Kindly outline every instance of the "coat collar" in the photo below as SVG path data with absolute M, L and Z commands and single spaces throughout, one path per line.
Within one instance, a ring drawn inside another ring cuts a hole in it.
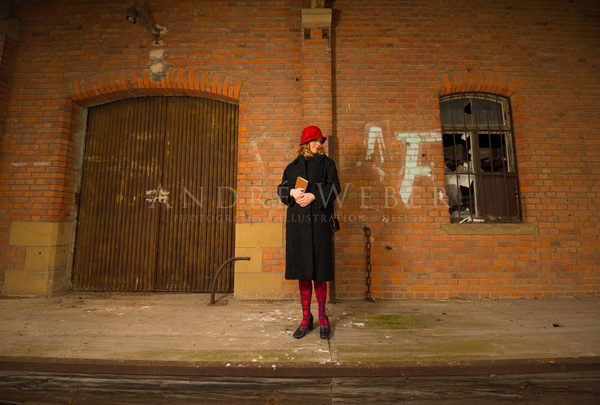
M 314 155 L 315 160 L 318 162 L 320 162 L 326 158 L 326 155 L 316 154 L 318 155 Z M 301 156 L 299 156 L 291 163 L 294 164 L 294 165 L 301 161 L 301 159 L 305 159 Z

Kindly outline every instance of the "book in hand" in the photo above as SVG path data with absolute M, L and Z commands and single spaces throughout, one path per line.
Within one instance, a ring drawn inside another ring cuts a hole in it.
M 296 181 L 294 188 L 296 189 L 301 188 L 299 189 L 303 189 L 303 191 L 306 191 L 308 184 L 308 180 L 305 179 L 299 176 Z

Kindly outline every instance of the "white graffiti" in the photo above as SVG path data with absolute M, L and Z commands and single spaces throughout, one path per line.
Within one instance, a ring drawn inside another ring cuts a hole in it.
M 435 142 L 441 140 L 441 133 L 437 132 L 430 132 L 428 133 L 396 133 L 397 139 L 405 141 L 407 146 L 406 150 L 404 172 L 401 188 L 400 195 L 404 203 L 408 205 L 413 189 L 414 182 L 417 176 L 424 176 L 432 178 L 431 167 L 423 165 L 418 165 L 421 149 L 421 142 Z
M 394 137 L 388 139 L 388 143 L 400 141 L 407 145 L 403 156 L 398 156 L 393 152 L 400 150 L 391 143 L 392 149 L 387 148 L 385 134 L 390 133 L 389 128 L 389 122 L 385 121 L 378 123 L 370 123 L 365 126 L 366 142 L 367 146 L 366 161 L 372 160 L 373 164 L 372 169 L 376 170 L 380 176 L 380 181 L 384 180 L 386 173 L 384 169 L 385 164 L 394 167 L 393 162 L 400 158 L 404 163 L 402 170 L 401 168 L 402 178 L 400 186 L 400 196 L 405 205 L 410 205 L 410 198 L 413 192 L 414 182 L 418 176 L 423 176 L 427 178 L 432 178 L 432 168 L 423 162 L 422 155 L 422 145 L 426 143 L 435 142 L 441 142 L 441 133 L 438 129 L 424 132 L 395 132 Z M 384 130 L 382 126 L 388 127 Z M 387 188 L 386 186 L 386 199 L 387 197 Z M 362 166 L 359 162 L 358 166 Z
M 369 131 L 368 137 L 367 152 L 367 161 L 373 155 L 376 145 L 380 153 L 379 152 L 379 156 L 382 164 L 384 163 L 385 145 L 383 138 L 383 132 L 381 128 L 376 126 L 372 126 Z
M 257 143 L 254 141 L 251 142 L 251 143 L 253 151 L 254 151 L 253 156 L 256 160 L 257 161 L 264 165 Z
M 367 154 L 366 159 L 368 160 L 375 156 L 375 160 L 379 160 L 382 165 L 385 163 L 386 147 L 384 139 L 384 132 L 381 127 L 370 123 L 365 125 L 365 130 L 368 134 L 367 141 Z M 385 172 L 382 167 L 376 165 L 374 168 L 378 173 L 382 182 L 385 178 Z M 389 122 L 385 120 L 384 124 L 389 127 Z M 357 166 L 361 166 L 362 162 L 358 162 Z

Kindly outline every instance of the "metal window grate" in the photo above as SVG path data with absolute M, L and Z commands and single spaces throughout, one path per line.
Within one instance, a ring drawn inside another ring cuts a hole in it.
M 510 100 L 500 96 L 483 93 L 461 93 L 443 97 L 440 101 L 446 180 L 446 189 L 449 200 L 449 209 L 452 222 L 520 222 L 518 182 L 511 118 Z

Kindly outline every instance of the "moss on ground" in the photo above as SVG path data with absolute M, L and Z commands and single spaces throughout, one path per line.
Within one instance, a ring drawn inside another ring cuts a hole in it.
M 374 315 L 365 317 L 365 326 L 374 329 L 388 329 L 392 330 L 417 328 L 422 326 L 422 324 L 418 317 L 414 315 L 399 315 L 385 314 L 383 315 Z

